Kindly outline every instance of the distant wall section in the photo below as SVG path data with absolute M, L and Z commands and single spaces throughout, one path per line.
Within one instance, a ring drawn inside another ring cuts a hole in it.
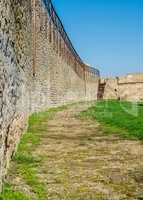
M 139 73 L 137 74 L 128 74 L 127 76 L 114 78 L 104 79 L 104 80 L 106 83 L 104 94 L 104 99 L 118 99 L 132 101 L 143 101 L 143 73 Z

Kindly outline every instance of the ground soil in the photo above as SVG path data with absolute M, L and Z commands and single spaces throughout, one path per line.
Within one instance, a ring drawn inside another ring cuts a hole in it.
M 77 116 L 79 112 L 87 109 L 90 105 L 89 103 L 73 105 L 63 111 L 58 112 L 53 119 L 45 121 L 41 124 L 44 133 L 39 146 L 30 153 L 36 156 L 40 156 L 44 157 L 38 170 L 38 177 L 40 181 L 46 183 L 47 191 L 50 195 L 52 200 L 130 200 L 143 199 L 143 143 L 140 141 L 122 139 L 114 135 L 105 135 L 100 124 L 95 121 L 81 118 Z M 15 180 L 19 178 L 21 181 L 20 177 L 15 177 Z

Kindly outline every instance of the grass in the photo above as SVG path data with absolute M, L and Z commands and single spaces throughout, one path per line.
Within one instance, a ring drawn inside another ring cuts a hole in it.
M 3 193 L 0 197 L 0 200 L 31 200 L 27 197 L 25 197 L 27 196 L 23 193 L 16 191 L 13 190 L 12 186 L 8 185 L 10 184 L 5 184 L 4 188 Z
M 50 200 L 50 198 L 47 191 L 45 185 L 38 178 L 38 169 L 40 166 L 42 159 L 42 157 L 34 156 L 32 154 L 32 150 L 33 150 L 39 145 L 43 135 L 42 127 L 42 123 L 45 122 L 53 117 L 55 113 L 63 110 L 67 108 L 65 105 L 61 107 L 49 109 L 47 112 L 44 112 L 36 113 L 30 116 L 28 129 L 21 139 L 18 150 L 16 154 L 13 159 L 14 167 L 14 169 L 11 169 L 11 174 L 20 175 L 24 181 L 30 188 L 32 192 L 34 195 L 34 197 L 28 197 L 23 193 L 16 190 L 14 186 L 7 183 L 5 183 L 3 190 L 3 192 L 0 197 L 0 200 Z
M 83 112 L 79 115 L 82 117 L 88 117 L 86 118 L 96 119 L 101 125 L 102 126 L 105 133 L 111 134 L 115 133 L 120 135 L 126 138 L 133 139 L 143 139 L 143 125 L 142 127 L 143 121 L 143 107 L 141 103 L 134 103 L 121 101 L 109 100 L 107 101 L 101 101 L 97 102 L 91 107 L 86 111 Z

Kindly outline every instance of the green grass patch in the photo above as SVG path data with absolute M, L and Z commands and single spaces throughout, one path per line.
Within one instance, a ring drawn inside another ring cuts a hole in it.
M 5 184 L 3 192 L 0 196 L 0 200 L 30 200 L 25 194 L 17 191 L 14 191 L 13 187 L 7 184 Z
M 42 158 L 37 156 L 32 156 L 32 151 L 39 145 L 43 135 L 44 134 L 42 130 L 42 123 L 46 122 L 53 117 L 54 117 L 55 113 L 63 110 L 67 108 L 67 106 L 63 106 L 56 108 L 52 108 L 45 112 L 35 113 L 30 116 L 29 120 L 29 124 L 27 132 L 24 134 L 19 145 L 18 150 L 15 156 L 13 157 L 13 161 L 15 166 L 10 173 L 14 173 L 18 176 L 20 175 L 23 179 L 26 184 L 31 188 L 31 190 L 35 197 L 32 199 L 28 197 L 23 193 L 18 191 L 15 191 L 14 186 L 10 186 L 7 182 L 4 186 L 3 192 L 1 196 L 0 195 L 0 200 L 48 200 L 52 199 L 48 196 L 48 192 L 46 189 L 45 185 L 39 180 L 38 175 L 38 170 L 41 165 L 41 162 Z
M 143 107 L 141 103 L 136 103 L 121 101 L 107 100 L 109 101 L 101 101 L 97 102 L 91 107 L 86 111 L 81 113 L 80 115 L 81 117 L 85 117 L 93 119 L 95 119 L 99 122 L 100 122 L 106 134 L 107 133 L 112 133 L 110 134 L 116 133 L 126 138 L 134 139 L 135 138 L 143 140 Z

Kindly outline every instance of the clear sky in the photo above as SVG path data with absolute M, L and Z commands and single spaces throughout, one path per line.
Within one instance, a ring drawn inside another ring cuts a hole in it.
M 53 0 L 53 3 L 63 23 L 66 30 L 72 41 L 75 48 L 79 54 L 82 59 L 87 63 L 95 67 L 100 69 L 102 76 L 114 76 L 123 75 L 127 73 L 134 72 L 143 72 L 143 0 Z

